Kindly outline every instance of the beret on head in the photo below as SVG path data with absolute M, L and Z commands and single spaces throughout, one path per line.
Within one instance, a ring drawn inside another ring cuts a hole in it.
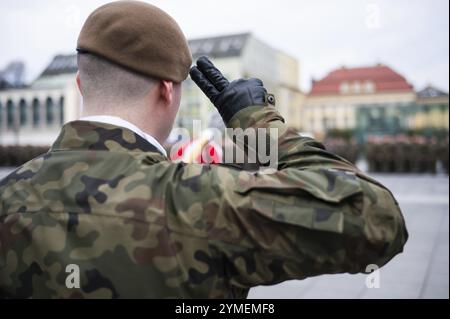
M 103 5 L 90 14 L 83 26 L 78 38 L 77 51 L 91 53 L 138 73 L 160 79 L 181 82 L 187 77 L 192 61 L 191 54 L 185 37 L 175 20 L 162 10 L 152 5 L 138 1 L 118 1 Z

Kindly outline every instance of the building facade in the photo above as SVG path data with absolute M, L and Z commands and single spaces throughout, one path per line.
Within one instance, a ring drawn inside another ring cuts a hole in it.
M 358 105 L 356 113 L 356 134 L 360 142 L 364 141 L 368 135 L 373 135 L 377 136 L 386 135 L 411 134 L 417 133 L 430 137 L 440 135 L 444 132 L 448 132 L 449 126 L 449 99 L 448 94 L 431 86 L 418 91 L 415 102 L 403 103 L 375 103 Z
M 449 129 L 449 94 L 430 85 L 417 92 L 417 99 L 416 103 L 420 106 L 420 110 L 411 116 L 410 121 L 410 127 L 415 130 L 426 129 Z
M 0 145 L 30 145 L 49 146 L 56 138 L 62 125 L 66 122 L 75 119 L 79 116 L 81 108 L 81 98 L 76 87 L 75 76 L 77 68 L 76 55 L 57 55 L 44 71 L 30 86 L 23 88 L 11 88 L 0 91 Z
M 379 64 L 372 67 L 350 68 L 343 67 L 333 71 L 319 81 L 313 81 L 311 90 L 307 97 L 303 108 L 302 125 L 302 130 L 311 133 L 319 139 L 323 137 L 327 131 L 332 129 L 347 130 L 358 129 L 358 111 L 361 107 L 377 105 L 407 105 L 416 101 L 416 93 L 413 88 L 404 77 L 386 65 Z
M 81 114 L 82 99 L 76 86 L 75 77 L 77 70 L 77 60 L 75 55 L 56 55 L 41 75 L 27 87 L 15 88 L 8 88 L 0 90 L 0 145 L 50 145 L 57 136 L 63 123 L 74 120 Z M 299 77 L 299 66 L 297 60 L 282 52 L 273 48 L 257 39 L 249 33 L 190 40 L 189 44 L 194 58 L 204 55 L 209 56 L 219 69 L 230 79 L 236 79 L 242 77 L 257 77 L 262 79 L 269 92 L 274 93 L 277 99 L 277 105 L 289 124 L 295 128 L 300 128 L 300 107 L 304 98 L 298 87 Z M 207 128 L 216 111 L 214 107 L 195 84 L 188 78 L 183 84 L 183 93 L 180 111 L 176 120 L 175 127 L 192 128 L 192 120 L 200 120 L 203 128 Z
M 290 126 L 299 129 L 301 125 L 301 106 L 305 96 L 298 87 L 299 79 L 299 64 L 296 59 L 283 52 L 273 48 L 259 40 L 249 33 L 189 40 L 189 44 L 194 60 L 200 56 L 207 55 L 212 61 L 224 74 L 229 79 L 246 78 L 255 77 L 260 78 L 269 92 L 276 95 L 276 106 L 284 117 Z M 190 128 L 193 120 L 200 120 L 203 126 L 207 127 L 216 112 L 214 107 L 189 77 L 183 84 L 183 97 L 177 121 L 177 125 L 181 127 Z
M 309 133 L 319 139 L 323 138 L 328 130 L 334 129 L 355 131 L 360 141 L 369 134 L 395 134 L 411 130 L 449 130 L 449 99 L 448 94 L 429 85 L 417 93 L 404 77 L 386 65 L 379 64 L 371 67 L 351 68 L 343 67 L 331 72 L 321 80 L 313 81 L 311 90 L 306 97 L 298 88 L 299 76 L 299 64 L 296 59 L 262 42 L 249 33 L 189 40 L 189 44 L 194 59 L 206 54 L 229 79 L 256 77 L 262 79 L 267 90 L 276 95 L 276 106 L 284 117 L 288 125 L 302 132 Z M 78 118 L 81 112 L 82 100 L 75 83 L 75 76 L 77 69 L 76 55 L 56 55 L 40 76 L 27 87 L 13 88 L 4 88 L 0 90 L 0 145 L 50 145 L 56 137 L 63 123 Z M 183 95 L 175 126 L 191 129 L 194 120 L 200 120 L 202 127 L 216 126 L 218 115 L 216 110 L 208 99 L 192 81 L 189 77 L 183 84 Z

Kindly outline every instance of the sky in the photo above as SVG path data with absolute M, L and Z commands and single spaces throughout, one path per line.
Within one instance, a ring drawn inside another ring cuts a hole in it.
M 156 0 L 146 1 L 163 9 L 178 21 L 187 38 L 195 38 L 245 32 L 251 32 L 262 41 L 297 58 L 300 65 L 300 89 L 307 92 L 310 88 L 312 78 L 320 79 L 333 69 L 343 66 L 349 67 L 368 66 L 383 62 L 405 76 L 417 90 L 429 84 L 449 92 L 449 0 L 256 0 L 208 0 Z M 13 60 L 23 60 L 26 65 L 26 77 L 29 82 L 39 75 L 56 54 L 70 54 L 75 52 L 76 41 L 83 22 L 94 9 L 110 1 L 94 0 L 0 0 L 0 70 Z

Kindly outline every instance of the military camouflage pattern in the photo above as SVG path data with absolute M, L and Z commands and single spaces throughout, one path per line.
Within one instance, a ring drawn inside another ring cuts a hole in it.
M 322 274 L 364 272 L 368 264 L 384 265 L 402 250 L 408 236 L 402 214 L 392 194 L 382 185 L 365 175 L 349 162 L 325 150 L 321 144 L 310 138 L 302 137 L 288 128 L 275 108 L 255 106 L 243 109 L 232 118 L 231 127 L 275 127 L 279 129 L 279 171 L 270 175 L 240 170 L 221 165 L 184 164 L 169 161 L 150 144 L 128 129 L 94 122 L 76 121 L 67 124 L 48 153 L 23 165 L 0 182 L 0 296 L 15 298 L 154 298 L 190 297 L 199 298 L 245 298 L 250 287 L 277 283 L 290 279 L 301 279 Z M 68 264 L 77 264 L 80 268 L 81 287 L 69 289 L 65 284 Z

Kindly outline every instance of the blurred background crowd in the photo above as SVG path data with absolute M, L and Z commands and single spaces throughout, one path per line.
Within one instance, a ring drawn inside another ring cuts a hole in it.
M 371 172 L 390 173 L 410 173 L 449 174 L 449 153 L 448 138 L 439 138 L 433 137 L 429 138 L 421 135 L 396 135 L 394 136 L 369 136 L 363 145 L 359 145 L 355 138 L 332 137 L 328 137 L 323 141 L 327 149 L 339 155 L 356 164 L 361 163 L 361 160 L 365 160 L 365 169 Z

